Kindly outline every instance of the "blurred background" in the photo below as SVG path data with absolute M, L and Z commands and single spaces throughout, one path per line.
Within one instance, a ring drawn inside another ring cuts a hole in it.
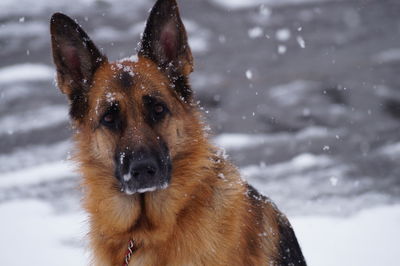
M 209 122 L 214 143 L 224 148 L 229 156 L 240 168 L 244 178 L 277 203 L 278 207 L 288 215 L 295 229 L 309 265 L 397 265 L 400 212 L 400 1 L 393 0 L 178 0 L 195 60 L 195 71 L 191 77 L 192 86 Z M 80 206 L 79 176 L 68 159 L 72 150 L 67 101 L 56 87 L 50 49 L 49 20 L 52 13 L 60 11 L 76 19 L 112 61 L 134 54 L 153 0 L 0 0 L 0 214 L 0 265 L 87 265 L 88 252 L 85 248 L 86 217 Z

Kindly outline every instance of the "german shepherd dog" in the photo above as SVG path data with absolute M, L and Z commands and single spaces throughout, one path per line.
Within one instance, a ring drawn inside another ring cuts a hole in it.
M 306 265 L 301 250 L 288 220 L 270 201 L 241 179 L 238 170 L 209 142 L 203 121 L 188 81 L 193 68 L 193 60 L 186 33 L 175 0 L 158 0 L 150 13 L 135 60 L 131 59 L 109 62 L 78 24 L 65 15 L 56 12 L 51 19 L 51 37 L 54 62 L 57 69 L 57 79 L 60 90 L 69 97 L 70 115 L 75 132 L 74 136 L 77 148 L 76 157 L 83 180 L 84 206 L 89 215 L 90 230 L 89 236 L 94 265 L 145 265 L 186 265 Z

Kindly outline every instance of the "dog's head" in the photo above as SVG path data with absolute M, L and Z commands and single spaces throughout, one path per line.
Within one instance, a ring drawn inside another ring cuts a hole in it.
M 127 194 L 139 193 L 164 188 L 169 184 L 173 159 L 180 154 L 180 147 L 184 146 L 189 129 L 185 126 L 190 118 L 189 114 L 192 107 L 192 93 L 188 83 L 188 76 L 192 71 L 193 63 L 185 29 L 180 17 L 175 0 L 158 0 L 151 12 L 139 47 L 137 60 L 123 60 L 115 62 L 109 62 L 78 24 L 65 15 L 58 13 L 51 18 L 51 36 L 54 62 L 57 68 L 58 85 L 63 93 L 68 96 L 70 103 L 70 115 L 76 128 L 80 151 L 79 159 L 83 165 L 90 167 L 95 175 L 116 177 L 113 181 L 98 181 L 118 188 Z

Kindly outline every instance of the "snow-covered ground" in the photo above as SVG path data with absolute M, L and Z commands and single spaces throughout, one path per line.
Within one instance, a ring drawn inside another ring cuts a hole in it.
M 378 265 L 393 266 L 398 266 L 398 240 L 400 236 L 400 205 L 395 205 L 363 210 L 354 216 L 346 217 L 314 216 L 299 216 L 289 217 L 296 232 L 309 266 L 337 266 L 341 265 L 356 266 L 374 266 Z M 3 251 L 0 256 L 2 265 L 12 266 L 23 265 L 46 265 L 71 266 L 87 265 L 90 256 L 85 244 L 85 232 L 87 232 L 87 224 L 85 214 L 79 211 L 57 213 L 46 202 L 38 200 L 23 200 L 0 205 L 0 211 L 2 218 L 0 229 L 0 246 Z
M 88 256 L 85 251 L 84 238 L 86 230 L 85 227 L 85 217 L 81 212 L 67 213 L 57 213 L 45 202 L 37 200 L 22 200 L 0 205 L 0 210 L 2 214 L 2 219 L 0 229 L 1 238 L 0 243 L 2 250 L 0 257 L 1 264 L 10 266 L 23 265 L 57 265 L 61 266 L 82 265 L 88 265 Z
M 290 217 L 309 265 L 345 266 L 400 265 L 397 261 L 400 217 L 400 96 L 398 75 L 400 67 L 399 0 L 375 1 L 351 0 L 227 0 L 179 1 L 195 59 L 195 71 L 192 76 L 193 87 L 214 133 L 212 139 L 215 144 L 224 148 L 234 162 L 239 166 L 244 178 L 273 200 Z M 0 0 L 0 265 L 87 265 L 88 255 L 85 249 L 86 215 L 80 208 L 79 178 L 69 158 L 72 148 L 66 99 L 55 86 L 49 43 L 48 20 L 52 12 L 62 11 L 76 18 L 112 60 L 133 54 L 152 0 L 76 0 L 72 6 L 71 1 L 29 0 Z
M 399 265 L 398 258 L 398 254 L 399 250 L 397 240 L 400 236 L 400 205 L 388 206 L 363 210 L 353 216 L 347 217 L 305 216 L 292 217 L 291 221 L 303 250 L 304 255 L 307 259 L 308 265 L 313 266 L 320 266 L 318 265 L 331 266 L 345 265 L 352 266 L 374 266 L 378 265 L 393 266 Z

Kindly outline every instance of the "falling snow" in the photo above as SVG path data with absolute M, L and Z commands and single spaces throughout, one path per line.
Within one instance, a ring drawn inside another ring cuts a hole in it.
M 253 78 L 253 74 L 251 70 L 246 70 L 245 74 L 247 79 L 251 80 Z
M 301 36 L 297 36 L 296 39 L 298 43 L 301 48 L 305 48 L 305 41 L 304 40 Z
M 106 95 L 106 101 L 110 103 L 114 103 L 116 99 L 116 93 L 112 92 L 107 92 Z
M 281 55 L 286 53 L 287 49 L 288 48 L 284 45 L 279 45 L 278 48 L 278 53 L 281 54 Z
M 277 40 L 283 42 L 285 42 L 289 40 L 291 36 L 291 33 L 289 29 L 288 28 L 285 28 L 277 30 L 275 35 Z
M 263 36 L 263 29 L 260 27 L 255 27 L 253 28 L 252 28 L 248 30 L 248 34 L 251 39 L 259 38 Z
M 181 10 L 194 59 L 194 72 L 189 78 L 197 99 L 201 99 L 205 121 L 211 124 L 203 127 L 205 133 L 219 149 L 216 155 L 234 162 L 245 179 L 270 198 L 289 216 L 310 266 L 362 266 L 378 265 L 397 266 L 400 210 L 399 162 L 400 156 L 399 117 L 400 98 L 396 73 L 400 58 L 400 46 L 398 40 L 398 17 L 394 2 L 364 1 L 362 5 L 357 1 L 305 0 L 207 0 L 192 2 Z M 4 252 L 0 254 L 0 265 L 88 265 L 88 257 L 85 251 L 88 218 L 80 208 L 79 176 L 76 170 L 79 166 L 69 160 L 77 155 L 69 136 L 75 129 L 68 119 L 69 105 L 54 83 L 55 71 L 50 59 L 48 19 L 51 12 L 60 11 L 75 17 L 110 61 L 116 60 L 114 72 L 126 71 L 134 76 L 132 67 L 138 59 L 134 54 L 151 2 L 144 0 L 126 0 L 112 1 L 76 0 L 72 6 L 69 0 L 1 0 L 0 5 L 0 125 L 0 210 L 2 214 L 0 246 Z M 106 101 L 115 102 L 117 95 L 105 92 Z M 125 190 L 128 194 L 151 192 L 152 187 L 141 191 Z M 220 181 L 229 182 L 229 175 L 219 172 Z M 100 102 L 93 102 L 98 116 Z M 21 256 L 21 243 L 28 247 Z M 258 237 L 269 237 L 267 230 Z M 123 152 L 118 159 L 124 160 Z

